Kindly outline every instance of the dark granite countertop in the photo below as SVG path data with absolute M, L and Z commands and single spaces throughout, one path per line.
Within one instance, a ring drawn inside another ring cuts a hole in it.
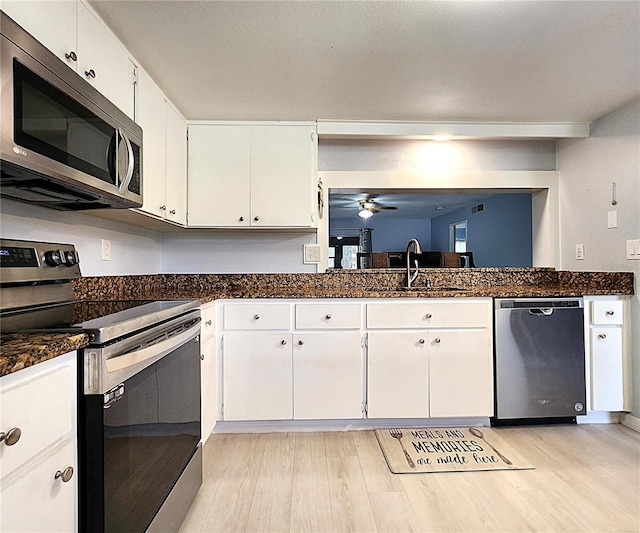
M 347 271 L 336 270 L 320 274 L 169 274 L 122 276 L 86 277 L 73 281 L 75 295 L 78 300 L 161 299 L 181 299 L 196 298 L 205 303 L 220 299 L 269 298 L 292 299 L 317 298 L 423 298 L 512 297 L 554 297 L 598 295 L 634 295 L 634 273 L 557 271 L 551 268 L 478 268 L 466 269 L 440 268 L 436 269 L 421 269 L 412 290 L 403 289 L 406 275 L 404 269 L 378 269 Z M 67 334 L 7 334 L 0 337 L 0 376 L 4 375 L 83 347 L 88 343 L 87 335 Z

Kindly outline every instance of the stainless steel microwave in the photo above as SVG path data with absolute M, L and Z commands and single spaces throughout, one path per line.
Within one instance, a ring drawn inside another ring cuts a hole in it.
M 0 11 L 0 81 L 1 85 L 0 156 L 0 196 L 62 210 L 142 207 L 142 129 L 132 120 L 6 15 Z

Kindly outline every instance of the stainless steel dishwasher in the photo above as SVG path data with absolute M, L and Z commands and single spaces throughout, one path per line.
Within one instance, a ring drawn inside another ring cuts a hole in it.
M 586 415 L 585 347 L 584 339 L 583 298 L 516 299 L 495 299 L 495 332 L 496 416 L 493 422 L 537 419 L 566 418 L 575 420 L 576 415 Z

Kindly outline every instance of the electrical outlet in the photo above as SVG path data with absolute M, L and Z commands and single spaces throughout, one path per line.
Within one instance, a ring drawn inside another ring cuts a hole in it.
M 304 244 L 304 264 L 315 264 L 320 263 L 321 259 L 321 249 L 320 245 L 316 244 Z
M 110 261 L 111 259 L 111 242 L 110 240 L 102 239 L 102 243 L 101 250 L 102 261 Z
M 585 259 L 585 255 L 584 244 L 576 244 L 575 249 L 575 259 L 578 260 L 583 260 Z

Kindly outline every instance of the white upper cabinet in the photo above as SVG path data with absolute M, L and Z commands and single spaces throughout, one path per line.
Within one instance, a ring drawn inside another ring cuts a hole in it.
M 72 59 L 72 52 L 77 59 L 77 2 L 66 0 L 35 0 L 31 1 L 19 0 L 1 0 L 0 7 L 3 11 L 75 71 L 77 70 L 77 62 Z
M 266 124 L 262 125 L 226 124 L 194 124 L 189 126 L 188 225 L 199 227 L 266 227 L 270 228 L 289 227 L 314 228 L 312 199 L 317 170 L 317 145 L 316 126 L 312 124 Z
M 163 94 L 143 69 L 138 70 L 138 102 L 136 114 L 136 121 L 143 129 L 144 146 L 143 151 L 143 212 L 180 224 L 186 224 L 186 189 L 187 155 L 186 123 L 182 116 L 168 103 Z
M 127 51 L 104 23 L 82 2 L 69 0 L 63 1 L 46 1 L 2 0 L 1 6 L 2 10 L 86 80 L 130 117 L 134 117 L 134 66 Z

